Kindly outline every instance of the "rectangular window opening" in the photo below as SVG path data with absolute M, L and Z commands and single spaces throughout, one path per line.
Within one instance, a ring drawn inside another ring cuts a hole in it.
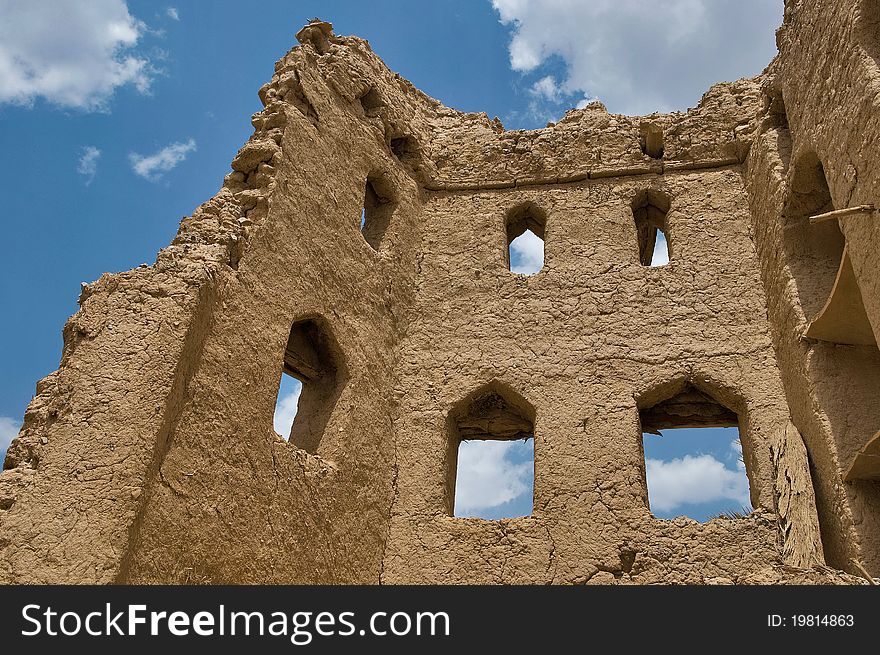
M 670 519 L 683 515 L 703 523 L 717 517 L 739 518 L 751 512 L 749 481 L 746 472 L 738 427 L 707 427 L 703 428 L 676 428 L 659 430 L 655 433 L 643 433 L 643 440 L 649 504 L 655 518 Z
M 700 388 L 688 383 L 667 398 L 641 410 L 639 414 L 645 463 L 648 505 L 655 519 L 669 519 L 684 516 L 704 523 L 714 518 L 739 519 L 752 511 L 750 481 L 747 465 L 752 465 L 751 450 L 743 455 L 740 415 Z
M 517 440 L 476 440 L 462 441 L 458 448 L 455 488 L 454 516 L 493 520 L 531 516 L 533 508 L 534 464 L 534 437 Z
M 462 400 L 450 413 L 447 425 L 448 435 L 446 460 L 447 510 L 451 516 L 495 520 L 530 516 L 533 510 L 535 454 L 535 411 L 533 406 L 511 389 L 499 383 L 494 383 Z

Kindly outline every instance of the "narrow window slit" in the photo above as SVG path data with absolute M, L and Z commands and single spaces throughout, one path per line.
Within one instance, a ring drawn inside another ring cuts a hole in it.
M 414 138 L 409 136 L 404 136 L 390 139 L 389 147 L 396 158 L 403 163 L 411 163 L 418 158 L 419 149 L 418 144 Z
M 282 371 L 278 394 L 273 421 L 275 432 L 286 441 L 289 439 L 298 409 L 298 404 L 302 389 L 302 381 L 294 377 L 285 371 Z
M 655 267 L 667 265 L 670 260 L 670 246 L 668 238 L 668 224 L 667 217 L 671 204 L 669 197 L 664 193 L 653 190 L 648 190 L 638 193 L 632 202 L 631 208 L 637 235 L 638 258 L 642 265 L 648 267 Z
M 655 240 L 650 265 L 650 267 L 664 266 L 669 263 L 668 247 L 665 235 L 662 229 L 658 228 L 655 231 Z
M 275 430 L 281 437 L 300 448 L 312 453 L 316 452 L 337 399 L 346 380 L 341 352 L 321 319 L 308 319 L 293 324 L 284 352 L 281 376 L 273 420 Z
M 654 159 L 659 159 L 663 157 L 664 151 L 664 135 L 662 127 L 656 123 L 652 122 L 643 122 L 640 126 L 640 146 L 643 153 Z
M 358 99 L 366 116 L 371 117 L 378 116 L 382 108 L 386 105 L 376 89 L 371 87 L 362 95 Z
M 365 241 L 376 251 L 380 250 L 389 229 L 396 206 L 390 184 L 382 176 L 371 176 L 366 180 L 363 204 L 360 217 L 359 228 Z
M 792 144 L 790 128 L 783 96 L 780 89 L 770 88 L 765 91 L 763 98 L 763 111 L 764 117 L 760 126 L 762 132 L 770 132 L 768 138 L 775 141 L 776 151 L 783 165 L 783 174 L 787 174 L 789 169 L 792 151 Z

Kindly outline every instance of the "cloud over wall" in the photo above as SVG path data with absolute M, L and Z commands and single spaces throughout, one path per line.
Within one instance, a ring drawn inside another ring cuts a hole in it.
M 492 0 L 501 21 L 512 30 L 509 53 L 511 67 L 531 80 L 532 92 L 548 101 L 567 102 L 568 106 L 596 98 L 602 100 L 611 112 L 641 115 L 657 111 L 683 110 L 694 105 L 713 83 L 753 76 L 761 72 L 775 54 L 775 29 L 782 23 L 782 0 L 544 0 Z M 547 68 L 554 69 L 554 75 L 547 75 Z

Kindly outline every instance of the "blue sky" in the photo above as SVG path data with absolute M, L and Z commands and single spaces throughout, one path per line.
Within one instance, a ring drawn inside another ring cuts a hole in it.
M 651 512 L 656 518 L 668 519 L 684 515 L 700 521 L 705 521 L 722 513 L 750 511 L 749 488 L 737 428 L 709 428 L 705 429 L 681 429 L 663 430 L 662 435 L 644 434 L 643 439 L 646 462 L 646 474 Z
M 534 438 L 515 441 L 463 441 L 459 447 L 454 509 L 454 516 L 493 519 L 529 516 L 533 508 L 534 470 Z
M 684 515 L 703 522 L 723 513 L 750 511 L 749 490 L 737 428 L 665 429 L 661 435 L 643 434 L 650 509 L 656 518 L 669 519 Z M 509 518 L 530 515 L 532 511 L 534 480 L 534 439 L 522 441 L 470 441 L 461 443 L 456 490 L 455 515 L 488 519 Z
M 81 282 L 154 261 L 156 252 L 173 238 L 180 219 L 217 191 L 233 157 L 252 131 L 249 116 L 260 108 L 256 90 L 271 77 L 274 62 L 295 43 L 294 33 L 313 16 L 333 22 L 337 33 L 366 37 L 387 64 L 429 94 L 458 109 L 498 115 L 508 128 L 534 129 L 560 117 L 566 109 L 599 97 L 614 112 L 643 113 L 692 107 L 712 82 L 758 74 L 775 53 L 773 32 L 782 19 L 782 0 L 496 0 L 373 1 L 369 2 L 262 0 L 259 12 L 238 2 L 111 0 L 27 2 L 0 0 L 0 150 L 6 157 L 3 222 L 6 245 L 0 264 L 0 345 L 0 457 L 17 431 L 37 381 L 58 367 L 63 323 L 76 311 Z

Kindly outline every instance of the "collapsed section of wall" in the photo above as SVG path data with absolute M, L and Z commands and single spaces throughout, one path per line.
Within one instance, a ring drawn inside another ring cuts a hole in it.
M 273 82 L 262 90 L 269 111 L 283 113 L 286 123 L 277 157 L 272 162 L 275 183 L 263 216 L 254 221 L 237 269 L 224 274 L 198 368 L 179 416 L 173 442 L 152 486 L 132 554 L 129 581 L 191 580 L 332 583 L 378 581 L 387 529 L 395 458 L 391 419 L 395 401 L 397 346 L 413 291 L 421 200 L 418 145 L 423 138 L 414 116 L 424 99 L 380 65 L 363 40 L 335 38 L 325 24 L 313 24 L 299 34 L 304 44 L 279 62 Z M 303 381 L 299 419 L 309 423 L 308 429 L 294 429 L 289 443 L 273 433 L 272 415 L 282 369 Z M 237 193 L 247 194 L 247 181 L 264 169 L 253 160 L 233 182 Z
M 259 91 L 265 108 L 253 117 L 255 133 L 234 159 L 221 191 L 183 221 L 174 243 L 160 253 L 154 265 L 105 277 L 82 290 L 81 309 L 66 326 L 64 355 L 59 370 L 40 383 L 20 436 L 12 444 L 0 482 L 0 580 L 7 582 L 224 581 L 376 582 L 386 533 L 394 457 L 390 428 L 395 351 L 412 291 L 420 198 L 419 113 L 432 102 L 381 65 L 363 40 L 335 38 L 327 24 L 315 22 L 298 34 L 303 43 L 278 62 L 273 80 Z M 339 389 L 328 405 L 324 433 L 301 448 L 278 437 L 272 429 L 272 412 L 291 327 L 304 320 L 318 322 L 337 346 L 342 361 Z M 382 192 L 388 211 L 381 229 L 367 235 L 359 225 L 369 189 Z

